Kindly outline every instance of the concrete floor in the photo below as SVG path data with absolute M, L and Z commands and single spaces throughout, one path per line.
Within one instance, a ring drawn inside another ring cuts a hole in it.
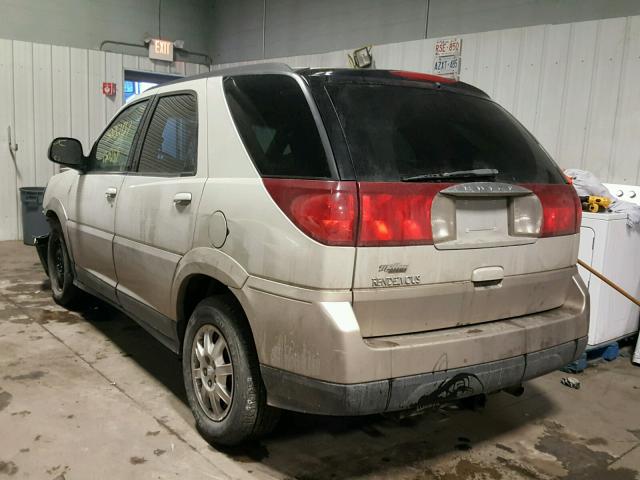
M 362 478 L 433 479 L 605 479 L 628 480 L 640 478 L 640 373 L 626 358 L 598 364 L 579 375 L 583 387 L 577 391 L 560 385 L 561 373 L 557 372 L 529 383 L 524 396 L 516 398 L 503 393 L 491 396 L 485 409 L 477 411 L 446 408 L 429 414 L 399 421 L 377 416 L 358 418 L 326 418 L 287 413 L 274 434 L 258 443 L 226 451 L 214 450 L 199 437 L 185 399 L 178 359 L 124 315 L 95 300 L 79 313 L 66 311 L 53 303 L 34 249 L 15 242 L 0 242 L 0 478 L 72 479 L 181 478 L 337 479 Z

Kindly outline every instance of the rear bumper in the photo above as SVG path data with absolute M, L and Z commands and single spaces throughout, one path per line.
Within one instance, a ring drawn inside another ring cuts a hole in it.
M 253 334 L 260 364 L 278 370 L 330 384 L 359 385 L 444 371 L 452 371 L 529 355 L 581 339 L 588 334 L 589 312 L 588 292 L 575 268 L 564 305 L 547 311 L 484 323 L 408 334 L 363 338 L 360 327 L 362 319 L 356 318 L 349 291 L 318 291 L 287 286 L 274 282 L 250 277 L 241 289 L 234 290 L 247 314 Z M 280 395 L 276 392 L 268 392 L 276 397 Z
M 322 381 L 263 365 L 261 371 L 268 394 L 269 404 L 277 407 L 301 412 L 328 415 L 362 415 L 413 409 L 426 409 L 439 404 L 478 394 L 495 392 L 510 387 L 519 385 L 525 381 L 545 374 L 557 369 L 578 358 L 586 348 L 587 336 L 549 348 L 493 362 L 396 378 L 352 384 L 342 384 Z

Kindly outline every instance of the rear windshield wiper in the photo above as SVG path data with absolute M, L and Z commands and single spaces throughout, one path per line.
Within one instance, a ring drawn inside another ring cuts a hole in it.
M 496 169 L 492 169 L 482 168 L 483 169 L 478 169 L 458 171 L 424 174 L 404 177 L 400 180 L 404 182 L 416 182 L 433 180 L 438 181 L 442 181 L 455 179 L 478 178 L 489 178 L 497 176 L 500 172 Z

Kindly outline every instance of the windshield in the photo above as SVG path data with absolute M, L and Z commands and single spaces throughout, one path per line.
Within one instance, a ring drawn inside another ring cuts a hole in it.
M 363 181 L 395 181 L 425 175 L 424 180 L 429 182 L 429 175 L 457 172 L 496 170 L 495 180 L 512 183 L 565 183 L 558 168 L 532 136 L 501 107 L 492 101 L 469 95 L 416 87 L 370 84 L 333 84 L 326 87 L 335 107 L 343 128 L 358 180 Z

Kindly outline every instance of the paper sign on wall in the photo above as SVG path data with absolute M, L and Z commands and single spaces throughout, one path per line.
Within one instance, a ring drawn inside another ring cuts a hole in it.
M 455 77 L 459 74 L 460 69 L 461 39 L 459 38 L 449 38 L 437 40 L 434 46 L 434 52 L 433 73 L 444 76 Z
M 445 76 L 458 74 L 460 65 L 460 57 L 455 55 L 449 56 L 438 56 L 434 58 L 433 71 L 435 74 Z
M 435 55 L 438 56 L 448 56 L 455 55 L 459 56 L 461 52 L 461 38 L 449 38 L 447 39 L 443 39 L 437 40 L 434 47 Z

